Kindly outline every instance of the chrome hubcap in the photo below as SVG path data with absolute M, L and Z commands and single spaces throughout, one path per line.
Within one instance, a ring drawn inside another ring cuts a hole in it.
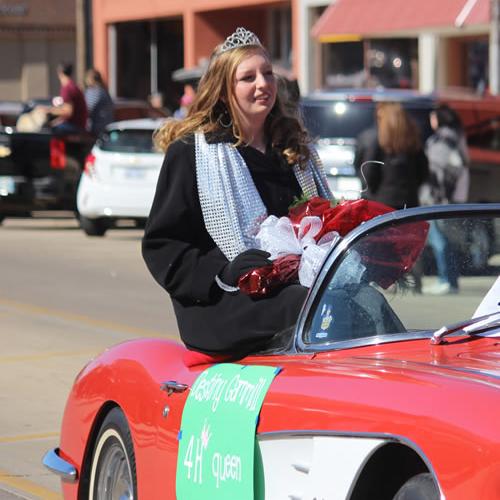
M 133 487 L 130 469 L 126 454 L 121 446 L 118 442 L 113 442 L 103 455 L 97 483 L 97 500 L 134 500 Z

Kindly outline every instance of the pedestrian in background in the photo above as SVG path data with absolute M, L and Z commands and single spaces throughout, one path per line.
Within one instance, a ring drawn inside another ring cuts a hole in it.
M 163 118 L 172 116 L 171 110 L 164 105 L 164 97 L 163 93 L 159 92 L 154 92 L 148 96 L 148 101 L 151 108 L 148 115 L 152 118 Z
M 469 158 L 465 136 L 460 118 L 456 112 L 447 105 L 441 105 L 430 114 L 430 123 L 434 133 L 426 142 L 425 149 L 429 162 L 430 173 L 428 182 L 423 185 L 420 194 L 421 203 L 427 205 L 458 203 L 466 202 L 468 198 L 469 182 Z M 433 221 L 430 226 L 428 241 L 433 251 L 436 262 L 438 282 L 428 287 L 424 287 L 423 292 L 436 295 L 455 293 L 459 290 L 458 277 L 458 265 L 456 261 L 456 251 L 446 233 L 446 221 Z
M 70 63 L 63 62 L 58 64 L 57 69 L 57 75 L 61 85 L 60 92 L 61 104 L 56 106 L 38 106 L 37 109 L 42 109 L 51 119 L 49 125 L 55 133 L 63 134 L 84 132 L 86 128 L 88 113 L 84 95 L 72 78 L 73 70 L 73 65 Z
M 100 72 L 92 68 L 85 73 L 85 99 L 88 110 L 88 120 L 87 127 L 88 131 L 97 137 L 102 133 L 107 125 L 113 121 L 114 117 L 114 105 L 112 99 L 107 90 Z
M 418 195 L 420 186 L 428 177 L 428 162 L 422 144 L 419 129 L 414 121 L 399 103 L 383 102 L 376 104 L 376 126 L 362 132 L 358 138 L 355 157 L 355 166 L 361 179 L 366 184 L 362 194 L 364 198 L 377 201 L 397 209 L 402 209 L 419 205 Z M 413 280 L 412 287 L 415 293 L 421 293 L 422 287 L 422 264 L 417 262 L 413 268 L 412 273 Z
M 420 133 L 416 124 L 399 103 L 383 102 L 376 105 L 376 128 L 368 129 L 361 134 L 358 140 L 355 158 L 355 165 L 361 179 L 367 184 L 362 197 L 383 203 L 396 209 L 419 206 L 418 192 L 420 187 L 427 178 L 428 174 L 428 162 L 421 142 Z
M 174 118 L 181 119 L 186 117 L 188 113 L 190 105 L 193 103 L 196 93 L 195 89 L 194 89 L 193 85 L 189 84 L 184 84 L 184 92 L 180 100 L 180 106 L 174 113 Z
M 306 193 L 310 196 L 332 197 L 325 175 L 303 125 L 295 115 L 289 115 L 280 95 L 270 56 L 254 33 L 240 27 L 215 50 L 185 119 L 169 120 L 156 135 L 157 143 L 167 151 L 143 239 L 143 256 L 152 275 L 171 297 L 181 337 L 189 349 L 211 354 L 244 355 L 262 348 L 276 333 L 294 326 L 308 289 L 300 284 L 285 285 L 274 294 L 256 299 L 239 291 L 238 279 L 251 270 L 271 264 L 269 253 L 258 249 L 255 237 L 260 224 L 268 215 L 285 216 L 294 200 Z

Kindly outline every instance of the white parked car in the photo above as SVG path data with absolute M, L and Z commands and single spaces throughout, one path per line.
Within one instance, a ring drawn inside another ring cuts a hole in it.
M 143 225 L 149 213 L 155 190 L 157 180 L 163 159 L 163 153 L 155 149 L 152 138 L 153 132 L 162 125 L 164 119 L 138 119 L 117 122 L 110 124 L 98 140 L 86 159 L 77 192 L 77 205 L 81 227 L 88 236 L 101 236 L 120 219 L 134 220 L 139 228 Z

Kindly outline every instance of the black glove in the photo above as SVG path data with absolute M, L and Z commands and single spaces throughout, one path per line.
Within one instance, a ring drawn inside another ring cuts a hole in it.
M 219 274 L 219 278 L 225 285 L 236 286 L 240 277 L 253 269 L 269 265 L 272 265 L 272 261 L 267 258 L 272 254 L 266 251 L 255 249 L 249 249 L 236 256 L 233 260 L 226 265 Z

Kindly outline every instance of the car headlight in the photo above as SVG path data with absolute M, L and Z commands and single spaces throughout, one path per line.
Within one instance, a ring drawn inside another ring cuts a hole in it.
M 355 176 L 329 176 L 327 177 L 329 186 L 336 199 L 342 198 L 347 199 L 358 199 L 361 194 L 362 185 L 360 179 Z

